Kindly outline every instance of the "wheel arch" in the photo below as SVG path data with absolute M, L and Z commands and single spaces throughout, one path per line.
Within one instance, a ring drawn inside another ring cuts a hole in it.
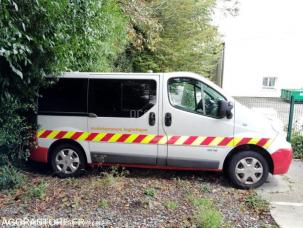
M 262 147 L 256 145 L 248 144 L 244 144 L 246 145 L 241 145 L 234 148 L 229 152 L 224 161 L 223 166 L 223 172 L 225 172 L 226 171 L 231 158 L 236 154 L 240 153 L 244 151 L 254 151 L 258 153 L 263 156 L 266 160 L 268 164 L 270 173 L 273 173 L 274 167 L 273 161 L 272 158 L 267 150 Z
M 48 157 L 48 163 L 50 163 L 51 159 L 50 159 L 52 154 L 54 150 L 58 145 L 66 143 L 72 145 L 73 145 L 79 148 L 81 151 L 85 160 L 86 165 L 88 163 L 86 154 L 84 149 L 81 144 L 73 140 L 69 139 L 60 139 L 55 141 L 54 141 L 49 148 Z

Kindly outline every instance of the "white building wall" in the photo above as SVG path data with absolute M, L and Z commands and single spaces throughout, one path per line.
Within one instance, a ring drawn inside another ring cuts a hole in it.
M 303 14 L 300 12 L 303 7 L 303 3 L 298 0 L 289 0 L 288 5 L 282 0 L 240 0 L 240 15 L 233 18 L 225 18 L 220 24 L 220 28 L 224 35 L 225 47 L 225 56 L 223 80 L 223 88 L 228 91 L 231 95 L 236 96 L 271 97 L 279 97 L 281 92 L 281 88 L 303 88 L 303 60 L 302 56 L 303 50 L 303 32 L 302 28 Z M 274 89 L 264 88 L 262 85 L 263 77 L 276 77 L 277 81 Z

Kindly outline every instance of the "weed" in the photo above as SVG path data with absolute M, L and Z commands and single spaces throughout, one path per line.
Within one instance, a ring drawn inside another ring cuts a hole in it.
M 105 173 L 104 175 L 103 184 L 105 184 L 105 186 L 112 186 L 117 182 L 117 178 L 111 173 Z
M 43 199 L 44 195 L 45 195 L 45 191 L 48 185 L 48 183 L 43 180 L 36 186 L 30 187 L 27 192 L 27 194 L 26 194 L 28 198 L 32 199 L 34 198 Z
M 175 177 L 176 183 L 176 185 L 181 188 L 186 188 L 188 184 L 188 182 L 178 177 L 176 179 Z
M 198 207 L 202 206 L 205 207 L 212 207 L 212 201 L 208 200 L 209 199 L 199 198 L 195 198 L 191 193 L 186 196 L 186 200 L 190 202 L 193 206 Z
M 245 202 L 246 206 L 247 206 L 253 209 L 259 213 L 261 213 L 265 212 L 269 210 L 269 203 L 265 200 L 260 197 L 256 192 L 253 192 L 253 193 L 246 197 Z
M 187 199 L 196 209 L 193 218 L 194 223 L 199 227 L 212 228 L 218 228 L 222 227 L 223 223 L 223 217 L 221 213 L 216 209 L 212 201 L 208 199 L 202 198 L 195 198 L 191 195 L 187 195 Z
M 150 208 L 151 204 L 152 203 L 148 200 L 143 200 L 143 206 L 145 209 Z
M 148 188 L 144 190 L 144 194 L 151 197 L 154 197 L 156 193 L 156 190 L 153 188 Z
M 212 201 L 211 201 L 207 199 L 201 198 L 196 198 L 198 199 L 193 199 L 192 202 L 192 204 L 196 207 L 213 208 L 214 207 Z
M 128 172 L 123 169 L 121 170 L 120 171 L 119 167 L 111 167 L 111 168 L 108 172 L 102 173 L 102 174 L 101 178 L 92 178 L 92 183 L 93 187 L 112 187 L 117 186 L 124 176 L 128 174 Z
M 201 190 L 203 193 L 211 193 L 211 189 L 209 185 L 202 185 Z
M 167 209 L 174 210 L 178 208 L 178 206 L 177 202 L 173 201 L 166 201 L 165 204 L 165 206 Z
M 113 176 L 116 177 L 123 177 L 129 174 L 129 172 L 123 167 L 116 166 L 112 166 L 109 173 Z
M 101 199 L 99 202 L 99 207 L 103 208 L 107 208 L 108 206 L 108 201 L 105 199 Z
M 186 200 L 190 202 L 192 202 L 193 198 L 194 200 L 194 195 L 193 197 L 192 193 L 187 193 L 185 197 Z
M 71 207 L 76 209 L 77 207 L 78 209 L 81 202 L 81 197 L 77 196 L 75 196 L 74 198 L 73 196 L 72 202 L 71 200 L 70 205 Z
M 213 208 L 211 208 L 199 207 L 194 215 L 194 220 L 198 227 L 211 228 L 221 228 L 223 223 L 223 219 L 221 213 L 215 209 Z

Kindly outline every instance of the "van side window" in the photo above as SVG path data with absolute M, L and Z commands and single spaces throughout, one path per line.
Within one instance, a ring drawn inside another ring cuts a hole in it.
M 156 81 L 152 80 L 138 79 L 90 79 L 89 84 L 89 112 L 97 114 L 98 116 L 107 117 L 138 118 L 142 116 L 155 105 L 156 101 Z
M 175 107 L 178 108 L 188 111 L 201 113 L 203 112 L 202 107 L 201 105 L 199 108 L 198 104 L 201 99 L 201 88 L 198 81 L 186 78 L 175 78 L 169 80 L 169 96 L 171 104 Z
M 38 100 L 38 114 L 65 113 L 71 113 L 78 114 L 82 113 L 83 114 L 87 113 L 87 93 L 88 79 L 84 79 L 78 78 L 80 79 L 70 78 L 60 78 L 57 83 L 47 88 L 40 89 L 40 96 Z
M 197 80 L 188 78 L 173 78 L 168 81 L 168 86 L 170 103 L 175 107 L 182 110 L 204 115 L 216 118 L 218 117 L 218 100 L 225 100 L 225 98 L 215 90 L 201 82 Z

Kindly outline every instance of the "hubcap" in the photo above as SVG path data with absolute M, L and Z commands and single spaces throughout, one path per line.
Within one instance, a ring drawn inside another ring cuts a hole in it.
M 56 156 L 55 161 L 57 169 L 61 172 L 66 174 L 70 174 L 75 172 L 79 167 L 80 163 L 80 160 L 78 155 L 74 150 L 70 149 L 62 149 Z
M 237 178 L 241 183 L 248 184 L 254 184 L 256 183 L 262 178 L 263 174 L 263 167 L 261 163 L 258 159 L 252 157 L 248 157 L 240 160 L 237 164 L 235 169 L 235 173 Z

